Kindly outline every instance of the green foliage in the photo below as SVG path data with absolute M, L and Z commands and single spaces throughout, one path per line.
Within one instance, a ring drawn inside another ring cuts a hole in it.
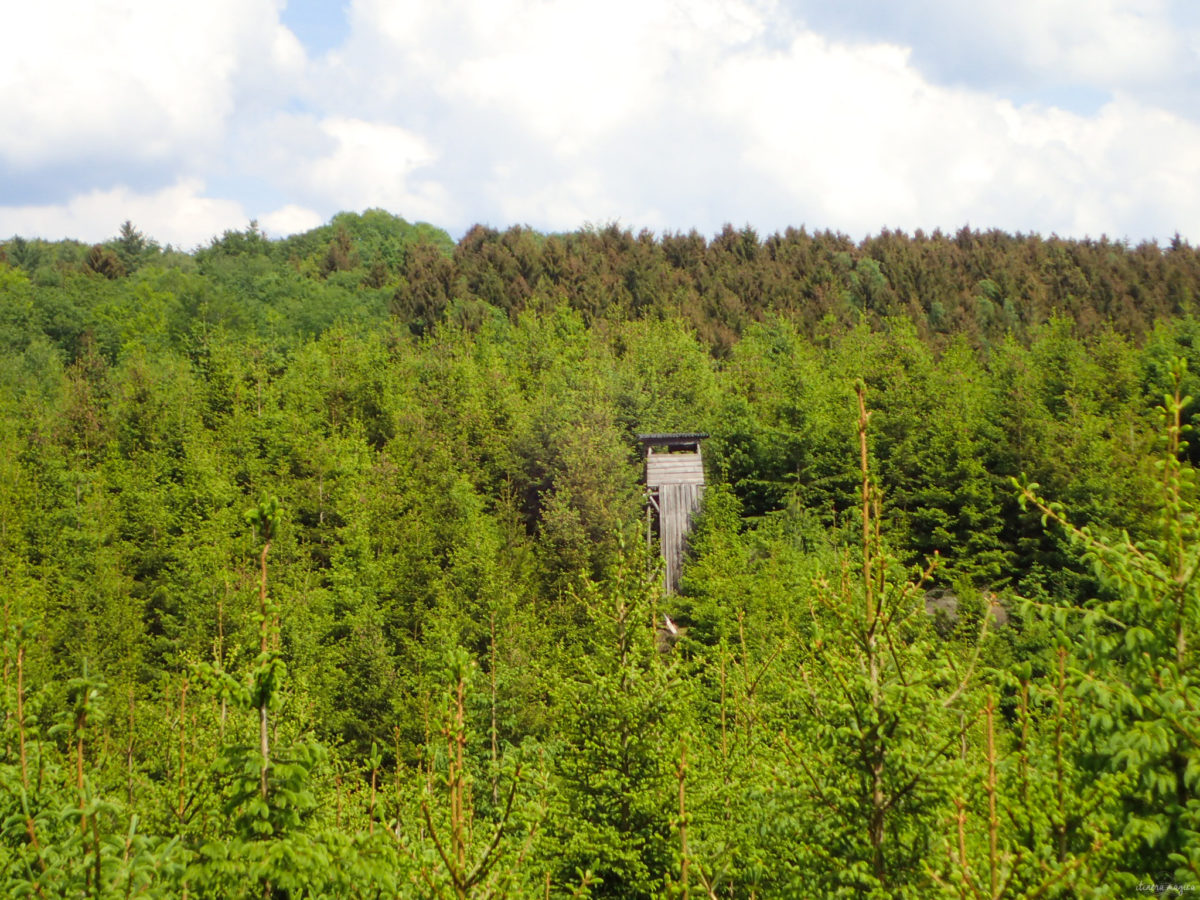
M 1197 837 L 1200 832 L 1200 799 L 1197 776 L 1200 771 L 1200 697 L 1189 673 L 1194 669 L 1200 604 L 1196 577 L 1200 539 L 1195 470 L 1186 461 L 1184 411 L 1193 400 L 1181 392 L 1187 364 L 1180 358 L 1173 370 L 1173 389 L 1158 408 L 1165 447 L 1156 465 L 1159 487 L 1155 527 L 1151 535 L 1136 542 L 1123 532 L 1117 540 L 1100 538 L 1091 527 L 1070 524 L 1062 505 L 1040 499 L 1037 484 L 1022 487 L 1022 498 L 1042 511 L 1044 522 L 1059 525 L 1095 567 L 1097 577 L 1112 589 L 1112 596 L 1089 603 L 1078 626 L 1078 667 L 1073 672 L 1078 694 L 1089 710 L 1087 729 L 1100 764 L 1128 774 L 1132 783 L 1123 796 L 1126 836 L 1135 839 L 1133 852 L 1124 864 L 1138 875 L 1152 879 L 1164 871 L 1179 879 L 1193 879 L 1200 871 Z M 1062 630 L 1067 625 L 1059 611 L 1056 622 Z
M 574 872 L 590 872 L 597 883 L 589 896 L 630 898 L 658 896 L 673 865 L 670 833 L 672 801 L 673 750 L 685 726 L 686 687 L 676 666 L 666 665 L 654 645 L 655 611 L 649 580 L 636 574 L 645 562 L 635 555 L 622 561 L 604 586 L 587 583 L 578 601 L 586 610 L 588 635 L 559 690 L 559 742 L 553 758 L 557 789 L 549 838 L 557 882 L 569 882 Z
M 638 235 L 614 225 L 558 235 L 475 227 L 456 244 L 440 230 L 372 209 L 280 241 L 251 224 L 191 254 L 161 248 L 127 221 L 106 245 L 9 239 L 0 258 L 0 581 L 4 629 L 0 742 L 0 894 L 7 896 L 486 897 L 1120 896 L 1148 880 L 1198 884 L 1195 681 L 1196 449 L 1186 441 L 1200 340 L 1188 312 L 1200 287 L 1197 251 L 970 231 L 851 239 L 827 232 Z M 676 596 L 662 596 L 647 534 L 635 433 L 705 430 L 706 493 Z M 858 378 L 872 400 L 871 428 L 854 399 Z M 935 596 L 957 605 L 936 622 L 924 609 Z M 1011 490 L 1021 472 L 1043 487 Z
M 491 808 L 481 793 L 478 802 L 472 789 L 476 782 L 467 750 L 473 736 L 467 720 L 468 695 L 474 682 L 475 663 L 461 647 L 450 653 L 444 664 L 449 678 L 441 734 L 445 741 L 444 752 L 433 751 L 428 762 L 429 782 L 419 807 L 432 846 L 418 862 L 420 875 L 433 896 L 456 898 L 526 896 L 532 884 L 526 861 L 544 814 L 538 800 L 529 794 L 522 751 L 510 754 L 514 759 L 505 765 L 493 758 Z M 501 794 L 502 767 L 508 783 Z
M 813 854 L 795 861 L 789 892 L 799 891 L 804 878 L 824 895 L 921 896 L 926 890 L 920 865 L 929 855 L 950 793 L 957 779 L 963 719 L 971 714 L 978 647 L 969 655 L 952 646 L 940 646 L 930 619 L 924 615 L 921 592 L 937 562 L 913 581 L 902 581 L 880 535 L 880 498 L 868 465 L 867 414 L 861 383 L 858 392 L 861 474 L 860 545 L 854 559 L 845 555 L 837 569 L 820 578 L 812 601 L 809 657 L 801 664 L 794 702 L 801 712 L 791 740 L 785 740 L 787 765 L 800 771 L 782 777 L 810 821 L 805 841 L 790 852 Z

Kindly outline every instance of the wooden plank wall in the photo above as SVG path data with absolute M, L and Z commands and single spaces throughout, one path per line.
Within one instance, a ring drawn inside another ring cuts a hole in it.
M 652 453 L 647 456 L 646 467 L 646 484 L 651 487 L 670 484 L 704 484 L 704 473 L 701 455 L 697 453 Z
M 698 510 L 704 487 L 702 483 L 661 483 L 658 488 L 660 536 L 660 545 L 665 564 L 664 586 L 667 593 L 674 593 L 677 588 L 684 555 L 687 534 L 690 530 L 692 516 Z

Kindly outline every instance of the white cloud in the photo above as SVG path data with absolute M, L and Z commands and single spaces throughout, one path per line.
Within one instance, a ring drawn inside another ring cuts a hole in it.
M 536 137 L 554 142 L 561 153 L 579 153 L 589 141 L 629 124 L 645 107 L 671 102 L 671 93 L 687 90 L 687 77 L 728 41 L 748 38 L 763 26 L 736 4 L 693 3 L 689 8 L 672 3 L 623 0 L 604 3 L 489 4 L 493 15 L 502 7 L 492 38 L 478 54 L 459 60 L 447 77 L 447 91 L 480 105 L 502 106 L 513 112 Z
M 910 228 L 955 227 L 969 220 L 976 225 L 1083 235 L 1169 234 L 1183 220 L 1200 233 L 1200 212 L 1193 212 L 1200 197 L 1200 127 L 1173 114 L 1144 107 L 1125 97 L 1090 117 L 1030 105 L 1021 107 L 987 94 L 931 85 L 910 65 L 907 52 L 895 47 L 834 45 L 810 34 L 799 37 L 785 54 L 733 58 L 717 75 L 720 107 L 732 130 L 747 135 L 742 158 L 782 188 L 810 222 L 864 233 L 888 225 Z
M 293 172 L 287 176 L 293 190 L 340 209 L 363 209 L 380 205 L 412 219 L 444 220 L 450 211 L 446 191 L 436 183 L 413 175 L 436 161 L 438 155 L 424 138 L 399 126 L 342 117 L 330 117 L 315 125 L 327 141 L 328 149 L 321 155 L 297 161 Z
M 163 241 L 150 215 L 193 243 L 256 216 L 272 234 L 310 228 L 339 210 L 379 206 L 461 231 L 475 221 L 561 229 L 617 219 L 636 228 L 717 230 L 725 220 L 769 230 L 800 223 L 863 233 L 884 227 L 985 227 L 1140 237 L 1181 231 L 1200 238 L 1199 102 L 1179 72 L 1195 67 L 1194 32 L 1174 28 L 1174 7 L 1152 0 L 985 0 L 968 6 L 953 0 L 847 0 L 850 9 L 875 8 L 886 27 L 841 28 L 838 39 L 822 35 L 820 9 L 836 19 L 843 5 L 790 0 L 443 0 L 353 0 L 349 41 L 311 61 L 279 19 L 280 0 L 220 0 L 203 8 L 135 2 L 85 4 L 53 0 L 18 10 L 11 51 L 0 59 L 0 178 L 27 170 L 29 185 L 55 184 L 55 172 L 93 163 L 108 179 L 62 203 L 0 207 L 0 224 L 27 233 L 15 214 L 103 238 L 126 216 Z M 1021 100 L 1038 81 L 1096 86 L 1103 108 L 1086 115 Z M 169 223 L 167 197 L 200 214 L 197 227 Z M 234 201 L 205 197 L 203 182 L 254 194 Z M 944 79 L 938 74 L 978 58 L 980 77 Z M 164 172 L 173 186 L 154 191 L 150 172 Z M 1175 92 L 1168 112 L 1154 98 L 1159 90 Z
M 260 216 L 258 220 L 261 227 L 269 237 L 276 238 L 307 231 L 320 226 L 324 223 L 325 217 L 313 210 L 293 204 L 289 204 L 281 208 Z
M 1092 84 L 1128 87 L 1160 81 L 1171 75 L 1171 67 L 1183 49 L 1177 30 L 1172 27 L 1161 0 L 1007 0 L 976 7 L 980 33 L 1006 46 L 1034 72 L 1057 75 Z
M 27 168 L 80 160 L 119 159 L 135 161 L 173 159 L 192 167 L 219 150 L 227 121 L 233 113 L 239 86 L 263 96 L 282 91 L 285 80 L 299 73 L 305 55 L 293 36 L 278 23 L 278 0 L 212 0 L 204 4 L 161 3 L 156 0 L 104 0 L 82 3 L 71 0 L 43 0 L 37 3 L 11 4 L 5 9 L 6 47 L 0 58 L 0 80 L 6 100 L 0 106 L 0 161 Z
M 484 187 L 490 206 L 496 210 L 496 222 L 502 227 L 519 223 L 540 223 L 538 227 L 549 229 L 571 229 L 587 224 L 605 224 L 619 221 L 635 228 L 661 228 L 670 224 L 661 213 L 641 200 L 614 189 L 611 174 L 594 169 L 580 169 L 553 181 L 531 179 L 526 172 L 521 183 L 514 182 L 512 173 L 501 168 Z
M 196 179 L 182 179 L 170 187 L 148 194 L 140 194 L 123 187 L 94 191 L 74 197 L 64 204 L 32 206 L 0 206 L 0 233 L 52 239 L 72 238 L 88 242 L 99 242 L 115 236 L 122 221 L 129 219 L 144 233 L 163 244 L 169 243 L 187 250 L 200 245 L 229 228 L 244 227 L 247 218 L 240 204 L 234 201 L 203 196 L 204 183 Z
M 415 83 L 451 107 L 504 111 L 539 141 L 550 141 L 560 153 L 580 153 L 590 141 L 631 123 L 647 106 L 676 102 L 727 47 L 759 37 L 767 26 L 759 5 L 745 0 L 696 0 L 685 5 L 669 0 L 612 0 L 606 3 L 532 0 L 448 0 L 437 4 L 383 0 L 357 0 L 353 12 L 358 43 L 342 55 L 343 65 L 356 57 L 384 70 L 371 80 L 388 92 L 409 96 Z
M 1198 64 L 1197 52 L 1200 20 L 1190 0 L 973 0 L 968 4 L 957 0 L 844 0 L 835 4 L 820 0 L 786 0 L 790 8 L 816 32 L 846 42 L 887 41 L 912 47 L 914 65 L 937 81 L 1032 96 L 1079 111 L 1092 111 L 1116 92 L 1137 95 L 1145 101 L 1195 113 L 1194 93 Z
M 1186 43 L 1168 15 L 1167 5 L 1159 0 L 997 0 L 967 5 L 944 0 L 934 7 L 947 36 L 969 32 L 968 44 L 990 44 L 995 54 L 1034 77 L 1066 79 L 1108 89 L 1125 89 L 1167 80 L 1186 51 Z
M 1200 231 L 1200 215 L 1191 212 L 1200 136 L 1190 120 L 1149 107 L 1129 92 L 1091 117 L 1009 100 L 996 91 L 937 85 L 917 65 L 904 43 L 827 40 L 770 2 L 676 4 L 663 0 L 613 3 L 455 0 L 434 4 L 358 0 L 354 7 L 356 33 L 341 62 L 360 61 L 359 83 L 380 83 L 383 102 L 365 118 L 415 122 L 431 154 L 420 174 L 443 183 L 471 218 L 557 229 L 618 218 L 633 226 L 716 229 L 727 220 L 769 230 L 803 222 L 862 234 L 884 226 L 953 228 L 965 222 L 1028 231 L 1146 236 L 1168 234 L 1184 220 Z M 910 4 L 970 31 L 970 41 L 987 33 L 1022 70 L 1140 85 L 1160 80 L 1181 49 L 1159 4 L 1133 4 L 1119 0 L 1012 0 L 963 6 L 944 0 Z M 349 161 L 345 150 L 323 158 L 326 183 Z

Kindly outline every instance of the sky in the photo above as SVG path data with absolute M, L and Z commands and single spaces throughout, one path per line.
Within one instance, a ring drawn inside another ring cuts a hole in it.
M 886 229 L 954 231 L 961 227 L 1165 243 L 1176 233 L 1200 242 L 1200 5 L 1191 0 L 375 0 L 210 0 L 202 5 L 143 0 L 43 0 L 5 4 L 6 46 L 0 64 L 0 234 L 103 241 L 127 219 L 158 242 L 189 250 L 254 220 L 273 238 L 316 227 L 340 211 L 379 207 L 412 221 L 428 221 L 459 237 L 474 223 L 562 231 L 614 222 L 634 230 L 718 232 L 726 222 L 767 234 L 790 226 L 838 230 L 857 238 Z

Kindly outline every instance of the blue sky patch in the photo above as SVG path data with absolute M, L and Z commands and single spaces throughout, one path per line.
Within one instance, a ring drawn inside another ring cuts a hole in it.
M 305 47 L 310 56 L 320 56 L 344 43 L 349 33 L 347 5 L 337 0 L 288 0 L 280 16 L 282 23 L 292 31 Z

